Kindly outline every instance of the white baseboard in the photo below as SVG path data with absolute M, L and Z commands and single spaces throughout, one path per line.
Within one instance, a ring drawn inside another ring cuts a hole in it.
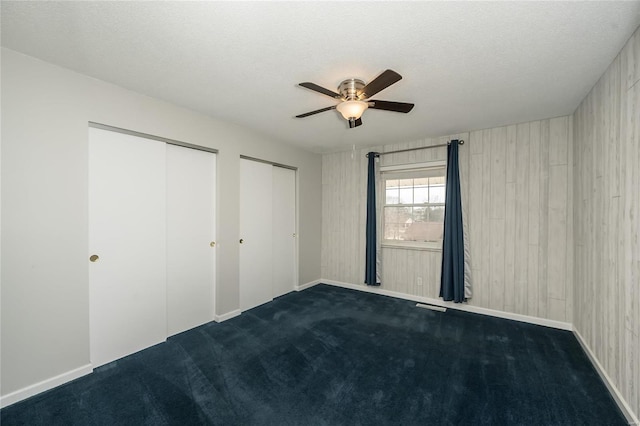
M 300 291 L 305 290 L 307 289 L 323 282 L 322 280 L 316 280 L 300 285 L 296 285 L 295 287 L 295 291 Z
M 625 416 L 630 426 L 631 425 L 640 425 L 640 421 L 611 379 L 596 356 L 577 329 L 574 326 L 573 332 L 579 342 L 589 358 L 617 404 Z
M 88 364 L 83 366 L 42 381 L 2 396 L 0 398 L 0 408 L 3 408 L 30 397 L 86 375 L 93 372 L 92 364 Z
M 218 323 L 231 319 L 240 315 L 241 315 L 241 309 L 237 309 L 221 315 L 215 315 L 214 320 Z
M 460 303 L 446 302 L 439 299 L 435 299 L 419 296 L 412 295 L 391 291 L 378 287 L 346 283 L 332 280 L 319 280 L 323 283 L 346 288 L 377 294 L 408 300 L 442 307 L 507 319 L 513 320 L 565 330 L 569 331 L 573 331 L 572 323 L 570 323 L 513 313 L 484 308 Z

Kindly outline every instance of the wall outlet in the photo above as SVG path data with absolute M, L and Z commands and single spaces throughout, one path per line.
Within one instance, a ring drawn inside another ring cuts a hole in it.
M 416 281 L 416 285 L 418 286 L 422 286 L 423 284 L 422 277 L 417 277 Z

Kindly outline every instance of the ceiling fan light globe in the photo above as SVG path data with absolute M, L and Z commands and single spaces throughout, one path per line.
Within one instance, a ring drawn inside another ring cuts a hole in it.
M 369 107 L 367 102 L 351 100 L 343 102 L 337 105 L 336 109 L 340 112 L 343 117 L 348 120 L 351 119 L 357 119 L 361 117 L 364 111 Z

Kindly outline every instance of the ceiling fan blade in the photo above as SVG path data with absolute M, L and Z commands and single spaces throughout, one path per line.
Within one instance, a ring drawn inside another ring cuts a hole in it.
M 323 112 L 335 109 L 336 108 L 335 104 L 334 106 L 332 106 L 309 112 L 302 114 L 296 116 L 296 118 L 301 118 L 308 117 L 308 116 Z
M 393 70 L 387 69 L 380 75 L 368 84 L 358 92 L 359 99 L 367 99 L 371 97 L 381 91 L 393 84 L 402 79 L 400 75 Z
M 413 108 L 414 104 L 410 103 L 396 102 L 391 101 L 370 100 L 368 103 L 370 108 L 397 112 L 406 113 L 410 112 Z
M 354 128 L 359 126 L 362 125 L 362 119 L 360 118 L 356 119 L 352 119 L 348 120 L 349 124 L 349 128 Z
M 336 99 L 342 99 L 341 95 L 328 89 L 322 87 L 316 84 L 309 82 L 303 82 L 298 85 L 325 95 Z

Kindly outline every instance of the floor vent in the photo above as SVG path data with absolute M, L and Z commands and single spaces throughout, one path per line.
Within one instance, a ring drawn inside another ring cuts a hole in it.
M 416 307 L 424 308 L 436 311 L 442 312 L 446 312 L 446 308 L 444 307 L 433 305 L 431 305 L 418 303 L 417 302 Z

